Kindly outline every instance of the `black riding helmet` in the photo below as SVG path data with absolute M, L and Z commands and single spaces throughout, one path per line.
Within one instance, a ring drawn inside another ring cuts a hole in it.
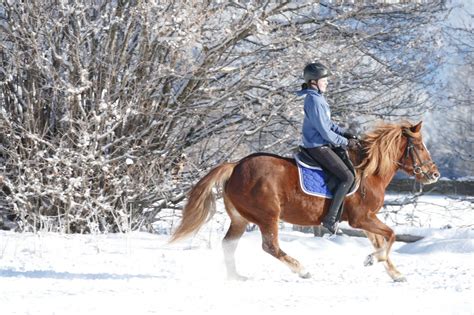
M 311 63 L 305 66 L 304 71 L 304 79 L 307 84 L 310 80 L 318 80 L 327 77 L 331 75 L 331 73 L 328 68 L 321 63 L 317 62 L 313 63 Z

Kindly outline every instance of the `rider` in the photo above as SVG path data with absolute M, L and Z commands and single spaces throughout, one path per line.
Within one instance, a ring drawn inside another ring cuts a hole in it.
M 328 82 L 327 77 L 331 75 L 330 71 L 322 64 L 317 62 L 308 64 L 304 69 L 304 78 L 305 82 L 298 94 L 305 95 L 304 106 L 304 118 L 302 130 L 302 138 L 303 146 L 312 157 L 323 167 L 334 175 L 338 180 L 338 184 L 333 197 L 329 210 L 322 223 L 332 234 L 336 233 L 338 224 L 337 219 L 338 212 L 343 202 L 345 197 L 354 181 L 354 176 L 352 172 L 337 154 L 333 150 L 334 147 L 351 148 L 356 148 L 358 145 L 357 137 L 348 132 L 343 128 L 335 124 L 331 119 L 330 109 L 326 100 L 323 95 L 327 88 Z

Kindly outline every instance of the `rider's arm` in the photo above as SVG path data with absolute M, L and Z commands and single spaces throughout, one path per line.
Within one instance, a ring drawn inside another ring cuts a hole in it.
M 311 98 L 305 107 L 306 112 L 310 121 L 315 128 L 325 140 L 334 145 L 340 145 L 345 147 L 348 143 L 347 139 L 332 130 L 333 123 L 330 118 L 324 106 L 320 102 L 317 97 L 313 96 Z

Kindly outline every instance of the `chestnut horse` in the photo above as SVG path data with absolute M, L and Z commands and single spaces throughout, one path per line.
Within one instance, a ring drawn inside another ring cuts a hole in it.
M 281 261 L 302 278 L 307 278 L 311 276 L 298 261 L 279 248 L 278 234 L 279 220 L 298 225 L 307 226 L 319 225 L 326 214 L 330 203 L 329 199 L 305 194 L 300 187 L 297 167 L 294 159 L 263 153 L 257 153 L 246 157 L 235 163 L 224 163 L 212 170 L 196 184 L 190 192 L 188 201 L 183 211 L 182 221 L 170 240 L 175 241 L 196 232 L 215 212 L 215 198 L 212 190 L 215 185 L 223 185 L 223 197 L 226 210 L 231 220 L 230 226 L 223 240 L 223 247 L 228 276 L 237 279 L 245 279 L 237 273 L 234 256 L 238 241 L 245 231 L 247 225 L 251 222 L 258 226 L 262 235 L 263 250 Z M 364 230 L 376 250 L 366 258 L 365 265 L 371 265 L 376 260 L 384 263 L 386 270 L 394 281 L 405 281 L 405 277 L 398 271 L 388 256 L 395 239 L 395 235 L 392 229 L 378 219 L 376 215 L 383 205 L 385 190 L 397 171 L 402 170 L 409 174 L 414 175 L 417 181 L 426 184 L 435 183 L 441 177 L 437 168 L 423 142 L 420 130 L 422 123 L 414 125 L 407 122 L 398 124 L 382 124 L 364 136 L 361 142 L 361 152 L 349 152 L 351 159 L 356 166 L 357 178 L 360 182 L 358 190 L 355 194 L 346 197 L 341 220 L 348 221 L 350 226 Z

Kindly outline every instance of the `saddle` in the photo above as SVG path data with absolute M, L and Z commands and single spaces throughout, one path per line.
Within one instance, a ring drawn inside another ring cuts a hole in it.
M 298 165 L 301 187 L 305 193 L 312 195 L 329 198 L 332 198 L 334 192 L 338 184 L 338 179 L 329 171 L 323 167 L 315 160 L 314 160 L 306 149 L 300 146 L 298 151 L 295 155 L 295 159 Z M 333 150 L 342 160 L 355 176 L 355 171 L 347 153 L 344 149 L 336 147 Z M 348 194 L 348 195 L 353 194 L 357 189 L 357 184 L 355 180 Z

